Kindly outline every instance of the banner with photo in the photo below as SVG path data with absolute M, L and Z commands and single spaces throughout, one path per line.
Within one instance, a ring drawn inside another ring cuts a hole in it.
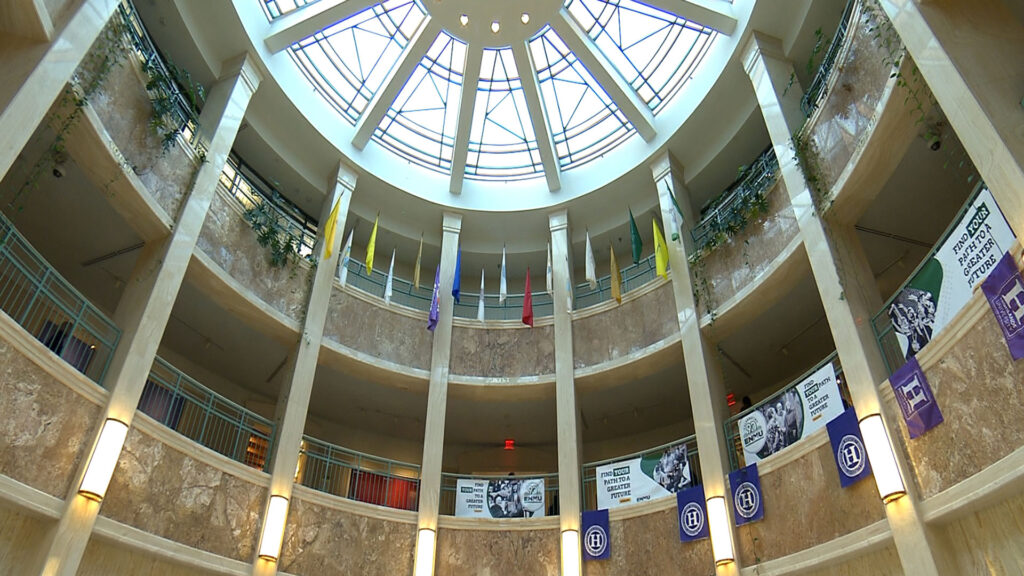
M 815 432 L 844 411 L 843 401 L 839 389 L 835 372 L 832 363 L 828 363 L 807 378 L 790 387 L 751 411 L 739 421 L 739 430 L 746 463 L 751 464 L 778 452 Z
M 533 518 L 545 516 L 545 483 L 543 478 L 523 478 L 509 477 L 500 479 L 458 479 L 456 489 L 455 516 L 460 517 L 497 518 Z
M 668 447 L 660 452 L 651 452 L 639 457 L 596 467 L 596 478 L 597 505 L 599 509 L 607 509 L 629 504 L 643 502 L 671 495 L 690 486 L 692 477 L 685 442 Z
M 941 331 L 970 300 L 974 286 L 983 281 L 1014 242 L 1015 237 L 989 190 L 982 188 L 944 241 L 892 301 L 888 313 L 901 348 L 906 358 L 913 356 L 929 341 Z

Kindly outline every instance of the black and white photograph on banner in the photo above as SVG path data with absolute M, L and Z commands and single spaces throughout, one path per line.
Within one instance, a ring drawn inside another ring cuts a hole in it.
M 669 492 L 676 493 L 690 485 L 690 475 L 687 448 L 685 444 L 679 444 L 665 450 L 655 467 L 653 477 L 655 481 Z
M 543 478 L 520 478 L 511 477 L 500 479 L 459 479 L 457 483 L 456 496 L 456 516 L 465 517 L 506 518 L 528 518 L 545 516 L 545 484 Z
M 693 479 L 689 459 L 689 453 L 685 441 L 660 449 L 656 449 L 639 456 L 599 466 L 595 469 L 598 508 L 605 509 L 667 497 L 691 486 Z

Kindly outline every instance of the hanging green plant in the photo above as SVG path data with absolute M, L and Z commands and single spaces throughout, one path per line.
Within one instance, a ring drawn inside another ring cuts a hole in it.
M 169 60 L 162 62 L 157 55 L 153 54 L 143 62 L 143 70 L 148 78 L 146 86 L 152 107 L 152 115 L 149 123 L 154 132 L 160 137 L 162 148 L 166 152 L 176 145 L 179 135 L 190 125 L 190 116 L 198 117 L 206 96 L 204 87 L 194 80 L 187 70 L 179 69 Z M 197 130 L 199 126 L 193 126 L 192 130 Z
M 299 257 L 299 243 L 289 231 L 284 217 L 271 205 L 270 201 L 263 200 L 255 204 L 244 212 L 244 217 L 255 233 L 258 244 L 267 249 L 270 265 L 275 268 L 296 265 Z

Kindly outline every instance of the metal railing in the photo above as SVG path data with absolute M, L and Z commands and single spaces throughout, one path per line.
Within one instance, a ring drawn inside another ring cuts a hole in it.
M 828 81 L 837 61 L 846 38 L 854 10 L 855 0 L 848 0 L 838 27 L 827 51 L 800 103 L 801 109 L 805 116 L 809 117 L 820 104 L 826 95 Z
M 636 458 L 642 458 L 646 456 L 660 455 L 667 449 L 684 443 L 687 448 L 687 457 L 691 478 L 691 486 L 701 484 L 700 466 L 696 436 L 692 435 L 685 438 L 673 441 L 653 448 L 614 458 L 584 464 L 582 468 L 582 477 L 584 506 L 585 510 L 597 510 L 597 486 L 596 469 L 604 465 L 627 461 Z
M 462 479 L 496 481 L 514 479 L 518 480 L 543 479 L 545 488 L 545 516 L 555 516 L 559 515 L 558 486 L 558 474 L 554 473 L 535 475 L 514 476 L 502 475 L 469 475 L 442 473 L 440 501 L 439 505 L 440 515 L 455 516 L 457 486 L 458 480 Z
M 737 470 L 745 465 L 745 460 L 738 423 L 749 413 L 776 400 L 794 386 L 828 364 L 832 364 L 836 374 L 840 392 L 844 400 L 848 402 L 850 397 L 849 392 L 842 374 L 842 367 L 835 351 L 813 367 L 795 379 L 771 396 L 747 409 L 727 419 L 723 426 L 727 446 L 731 446 L 732 450 L 728 450 L 731 470 Z
M 246 409 L 205 387 L 164 360 L 156 357 L 138 405 L 138 409 L 173 430 L 197 443 L 236 461 L 261 470 L 269 463 L 269 451 L 274 435 L 274 423 Z
M 621 280 L 621 289 L 623 294 L 643 286 L 657 278 L 655 255 L 652 254 L 637 264 L 632 264 L 620 270 Z M 597 287 L 592 289 L 587 282 L 577 284 L 574 288 L 574 309 L 579 310 L 599 304 L 612 298 L 611 289 L 612 283 L 611 274 L 598 278 Z
M 356 501 L 405 510 L 417 510 L 420 469 L 417 465 L 369 455 L 304 436 L 296 479 L 302 485 L 319 491 Z
M 121 331 L 50 266 L 46 261 L 17 231 L 9 220 L 0 214 L 0 309 L 71 366 L 98 384 L 102 385 L 113 353 L 119 342 Z
M 773 148 L 769 147 L 746 169 L 740 179 L 720 195 L 703 213 L 701 221 L 691 232 L 695 247 L 698 252 L 711 243 L 719 236 L 735 231 L 743 225 L 745 217 L 743 211 L 753 203 L 762 201 L 765 195 L 776 182 L 780 175 L 778 159 Z

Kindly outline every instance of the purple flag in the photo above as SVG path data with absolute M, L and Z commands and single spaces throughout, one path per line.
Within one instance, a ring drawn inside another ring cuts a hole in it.
M 435 278 L 431 303 L 429 312 L 427 329 L 432 332 L 433 332 L 437 325 L 439 318 L 439 290 L 440 288 L 439 265 L 435 273 Z
M 907 426 L 910 438 L 916 438 L 935 426 L 943 422 L 943 418 L 936 400 L 928 382 L 916 358 L 912 356 L 906 364 L 897 370 L 890 378 L 890 383 L 894 391 L 897 402 Z
M 736 527 L 744 524 L 762 520 L 764 515 L 763 499 L 756 462 L 746 467 L 729 473 L 729 483 L 732 493 Z
M 609 514 L 607 509 L 602 510 L 584 511 L 582 515 L 583 538 L 583 560 L 602 560 L 610 557 L 610 541 Z
M 677 492 L 677 512 L 679 520 L 679 534 L 681 542 L 689 542 L 708 538 L 709 534 L 704 493 L 702 484 Z
M 850 486 L 871 474 L 871 470 L 866 451 L 859 429 L 859 425 L 854 408 L 849 408 L 845 412 L 828 423 L 827 429 L 834 458 L 836 462 L 842 489 Z
M 1011 255 L 1008 251 L 993 269 L 988 277 L 982 284 L 982 289 L 989 303 L 995 317 L 1003 333 L 1013 360 L 1024 358 L 1024 281 Z

